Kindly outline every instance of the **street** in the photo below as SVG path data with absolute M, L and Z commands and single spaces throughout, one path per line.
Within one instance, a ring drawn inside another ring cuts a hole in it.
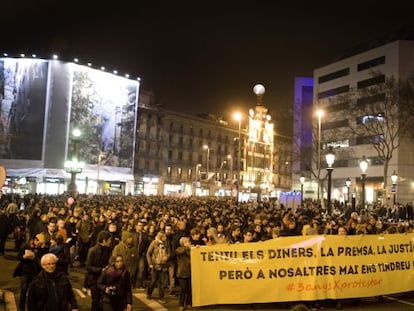
M 402 311 L 414 310 L 414 297 L 413 292 L 403 294 L 388 296 L 383 296 L 380 302 L 376 297 L 362 299 L 357 303 L 349 300 L 343 301 L 342 310 L 366 311 L 383 310 L 397 310 Z M 19 293 L 19 279 L 12 276 L 13 271 L 17 263 L 17 254 L 13 249 L 13 242 L 9 239 L 6 245 L 6 252 L 4 257 L 0 257 L 0 289 L 8 290 L 14 293 L 16 302 L 18 305 Z M 167 303 L 161 304 L 157 302 L 157 291 L 155 290 L 153 295 L 155 299 L 150 300 L 146 299 L 146 292 L 133 290 L 134 299 L 133 304 L 133 310 L 147 311 L 152 310 L 160 311 L 169 310 L 178 310 L 178 297 L 174 296 L 170 296 L 166 297 Z M 196 308 L 192 308 L 192 310 L 208 310 L 212 309 L 220 311 L 243 310 L 276 310 L 281 311 L 290 310 L 296 303 L 273 303 L 269 304 L 233 305 L 207 306 Z M 70 279 L 76 295 L 80 311 L 86 311 L 90 309 L 91 298 L 88 293 L 84 294 L 81 290 L 83 286 L 83 280 L 85 273 L 85 268 L 80 268 L 76 267 L 70 270 Z M 322 302 L 323 310 L 335 310 L 335 302 Z

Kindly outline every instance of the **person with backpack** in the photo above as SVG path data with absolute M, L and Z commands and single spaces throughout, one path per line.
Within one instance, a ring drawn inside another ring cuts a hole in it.
M 170 256 L 171 255 L 166 244 L 167 237 L 164 231 L 159 231 L 156 236 L 155 240 L 151 242 L 148 248 L 146 255 L 149 268 L 151 272 L 151 281 L 149 286 L 147 290 L 147 298 L 149 299 L 153 298 L 151 296 L 156 284 L 158 283 L 159 298 L 158 302 L 162 303 L 166 303 L 164 298 L 167 279 L 168 273 L 168 268 L 167 263 Z

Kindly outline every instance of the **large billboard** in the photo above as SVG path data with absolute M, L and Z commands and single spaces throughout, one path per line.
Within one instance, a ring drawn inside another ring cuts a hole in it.
M 133 159 L 137 105 L 139 88 L 139 82 L 86 66 L 54 60 L 45 60 L 22 58 L 0 58 L 0 159 L 24 160 L 39 161 L 39 167 L 62 169 L 64 161 L 71 156 L 75 149 L 70 134 L 74 128 L 79 128 L 83 134 L 77 145 L 80 159 L 87 164 L 96 165 L 101 156 L 101 165 L 132 169 Z
M 44 126 L 48 71 L 48 62 L 40 60 L 20 59 L 0 59 L 0 158 L 5 159 L 17 159 L 38 160 L 42 159 L 43 136 Z

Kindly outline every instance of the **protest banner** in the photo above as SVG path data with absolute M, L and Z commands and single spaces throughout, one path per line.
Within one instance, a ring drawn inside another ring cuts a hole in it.
M 389 234 L 385 235 L 368 235 L 346 236 L 326 235 L 283 237 L 256 243 L 224 244 L 196 248 L 192 248 L 191 253 L 192 287 L 193 305 L 198 306 L 217 304 L 240 304 L 335 299 L 367 297 L 410 291 L 414 290 L 414 234 Z

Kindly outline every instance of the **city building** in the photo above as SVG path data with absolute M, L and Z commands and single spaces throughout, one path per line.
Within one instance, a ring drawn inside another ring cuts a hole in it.
M 405 136 L 397 136 L 395 141 L 397 145 L 388 164 L 388 171 L 384 172 L 384 160 L 372 145 L 386 139 L 388 134 L 385 130 L 376 135 L 361 131 L 368 122 L 382 126 L 388 121 L 398 135 L 396 128 L 402 124 L 401 117 L 391 120 L 389 111 L 368 112 L 368 107 L 382 109 L 391 102 L 386 88 L 388 79 L 403 80 L 409 78 L 414 72 L 414 41 L 397 40 L 348 55 L 332 63 L 314 70 L 314 112 L 319 109 L 324 110 L 324 115 L 319 119 L 321 130 L 319 139 L 320 144 L 314 143 L 314 156 L 320 152 L 321 170 L 325 171 L 327 165 L 324 156 L 331 146 L 335 154 L 332 178 L 332 199 L 344 202 L 351 201 L 353 197 L 360 205 L 362 200 L 370 204 L 380 201 L 393 205 L 392 199 L 395 194 L 398 202 L 404 203 L 413 201 L 414 197 L 413 181 L 414 171 L 413 140 Z M 364 155 L 369 163 L 366 172 L 361 171 L 360 164 Z M 317 133 L 318 121 L 314 113 L 313 118 L 313 133 Z M 397 112 L 401 116 L 403 111 L 400 106 L 396 106 Z M 392 182 L 391 177 L 395 171 L 397 180 Z M 351 182 L 350 186 L 345 186 L 348 178 Z M 379 90 L 374 95 L 370 90 Z M 324 198 L 327 190 L 325 183 L 324 192 Z M 313 170 L 317 169 L 314 162 Z
M 277 198 L 280 193 L 289 190 L 291 186 L 291 138 L 275 133 L 270 115 L 265 107 L 259 102 L 246 114 L 240 113 L 238 120 L 227 121 L 210 114 L 193 116 L 168 110 L 156 105 L 152 94 L 143 90 L 141 94 L 139 104 L 135 167 L 134 173 L 136 183 L 135 194 L 157 195 L 156 194 L 183 196 L 193 195 L 200 196 L 238 196 L 240 200 L 257 200 L 270 197 Z

